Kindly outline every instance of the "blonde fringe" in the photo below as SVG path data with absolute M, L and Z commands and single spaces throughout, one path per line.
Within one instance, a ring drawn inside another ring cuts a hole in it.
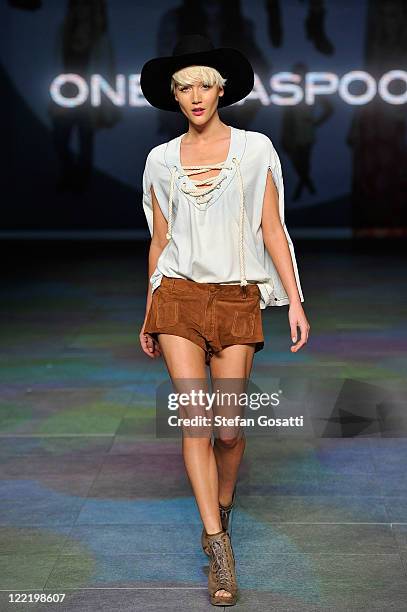
M 205 85 L 211 86 L 216 84 L 220 87 L 224 86 L 227 80 L 214 68 L 207 66 L 188 66 L 174 73 L 171 80 L 171 92 L 174 93 L 177 86 L 183 86 L 192 85 L 200 81 Z

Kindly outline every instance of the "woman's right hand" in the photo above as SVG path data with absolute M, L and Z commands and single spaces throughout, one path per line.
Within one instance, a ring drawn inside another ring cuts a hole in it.
M 144 325 L 139 335 L 140 341 L 141 346 L 143 351 L 151 358 L 156 358 L 161 355 L 161 351 L 158 342 L 152 338 L 149 334 L 144 332 Z

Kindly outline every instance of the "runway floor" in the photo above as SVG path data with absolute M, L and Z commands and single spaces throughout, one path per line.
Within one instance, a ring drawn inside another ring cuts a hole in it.
M 200 547 L 201 521 L 184 468 L 179 439 L 155 437 L 155 389 L 168 378 L 163 360 L 150 360 L 139 348 L 138 336 L 145 312 L 146 249 L 143 245 L 12 243 L 2 246 L 4 275 L 1 290 L 0 503 L 0 610 L 114 611 L 210 610 L 207 581 L 208 561 Z M 299 390 L 305 383 L 313 401 L 307 407 L 307 435 L 285 436 L 249 436 L 238 482 L 232 532 L 241 597 L 235 611 L 306 611 L 407 610 L 407 450 L 405 406 L 407 382 L 406 257 L 380 240 L 373 248 L 299 244 L 297 254 L 312 335 L 306 349 L 291 355 L 287 308 L 268 308 L 262 316 L 267 345 L 256 355 L 252 378 L 259 381 L 274 379 Z M 57 603 L 10 603 L 10 593 L 65 593 L 64 601 Z

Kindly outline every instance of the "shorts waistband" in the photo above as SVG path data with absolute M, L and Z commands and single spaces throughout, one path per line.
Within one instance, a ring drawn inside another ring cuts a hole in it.
M 218 291 L 232 295 L 238 295 L 242 292 L 252 294 L 258 294 L 260 291 L 256 283 L 248 283 L 245 288 L 238 284 L 230 284 L 230 285 L 218 283 L 202 283 L 188 279 L 173 277 L 168 277 L 163 275 L 161 283 L 171 290 L 178 288 L 183 289 L 190 289 L 196 291 L 208 292 L 208 290 L 213 292 Z

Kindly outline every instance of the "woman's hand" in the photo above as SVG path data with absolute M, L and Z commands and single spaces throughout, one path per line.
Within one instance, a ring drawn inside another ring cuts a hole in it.
M 301 302 L 295 302 L 290 304 L 288 316 L 289 320 L 292 340 L 295 344 L 291 348 L 291 352 L 296 352 L 307 342 L 309 334 L 310 326 L 303 310 Z M 300 327 L 300 339 L 297 338 L 297 327 Z
M 141 346 L 144 352 L 151 358 L 156 358 L 160 356 L 161 352 L 158 342 L 153 339 L 150 335 L 144 332 L 144 324 L 139 336 Z

